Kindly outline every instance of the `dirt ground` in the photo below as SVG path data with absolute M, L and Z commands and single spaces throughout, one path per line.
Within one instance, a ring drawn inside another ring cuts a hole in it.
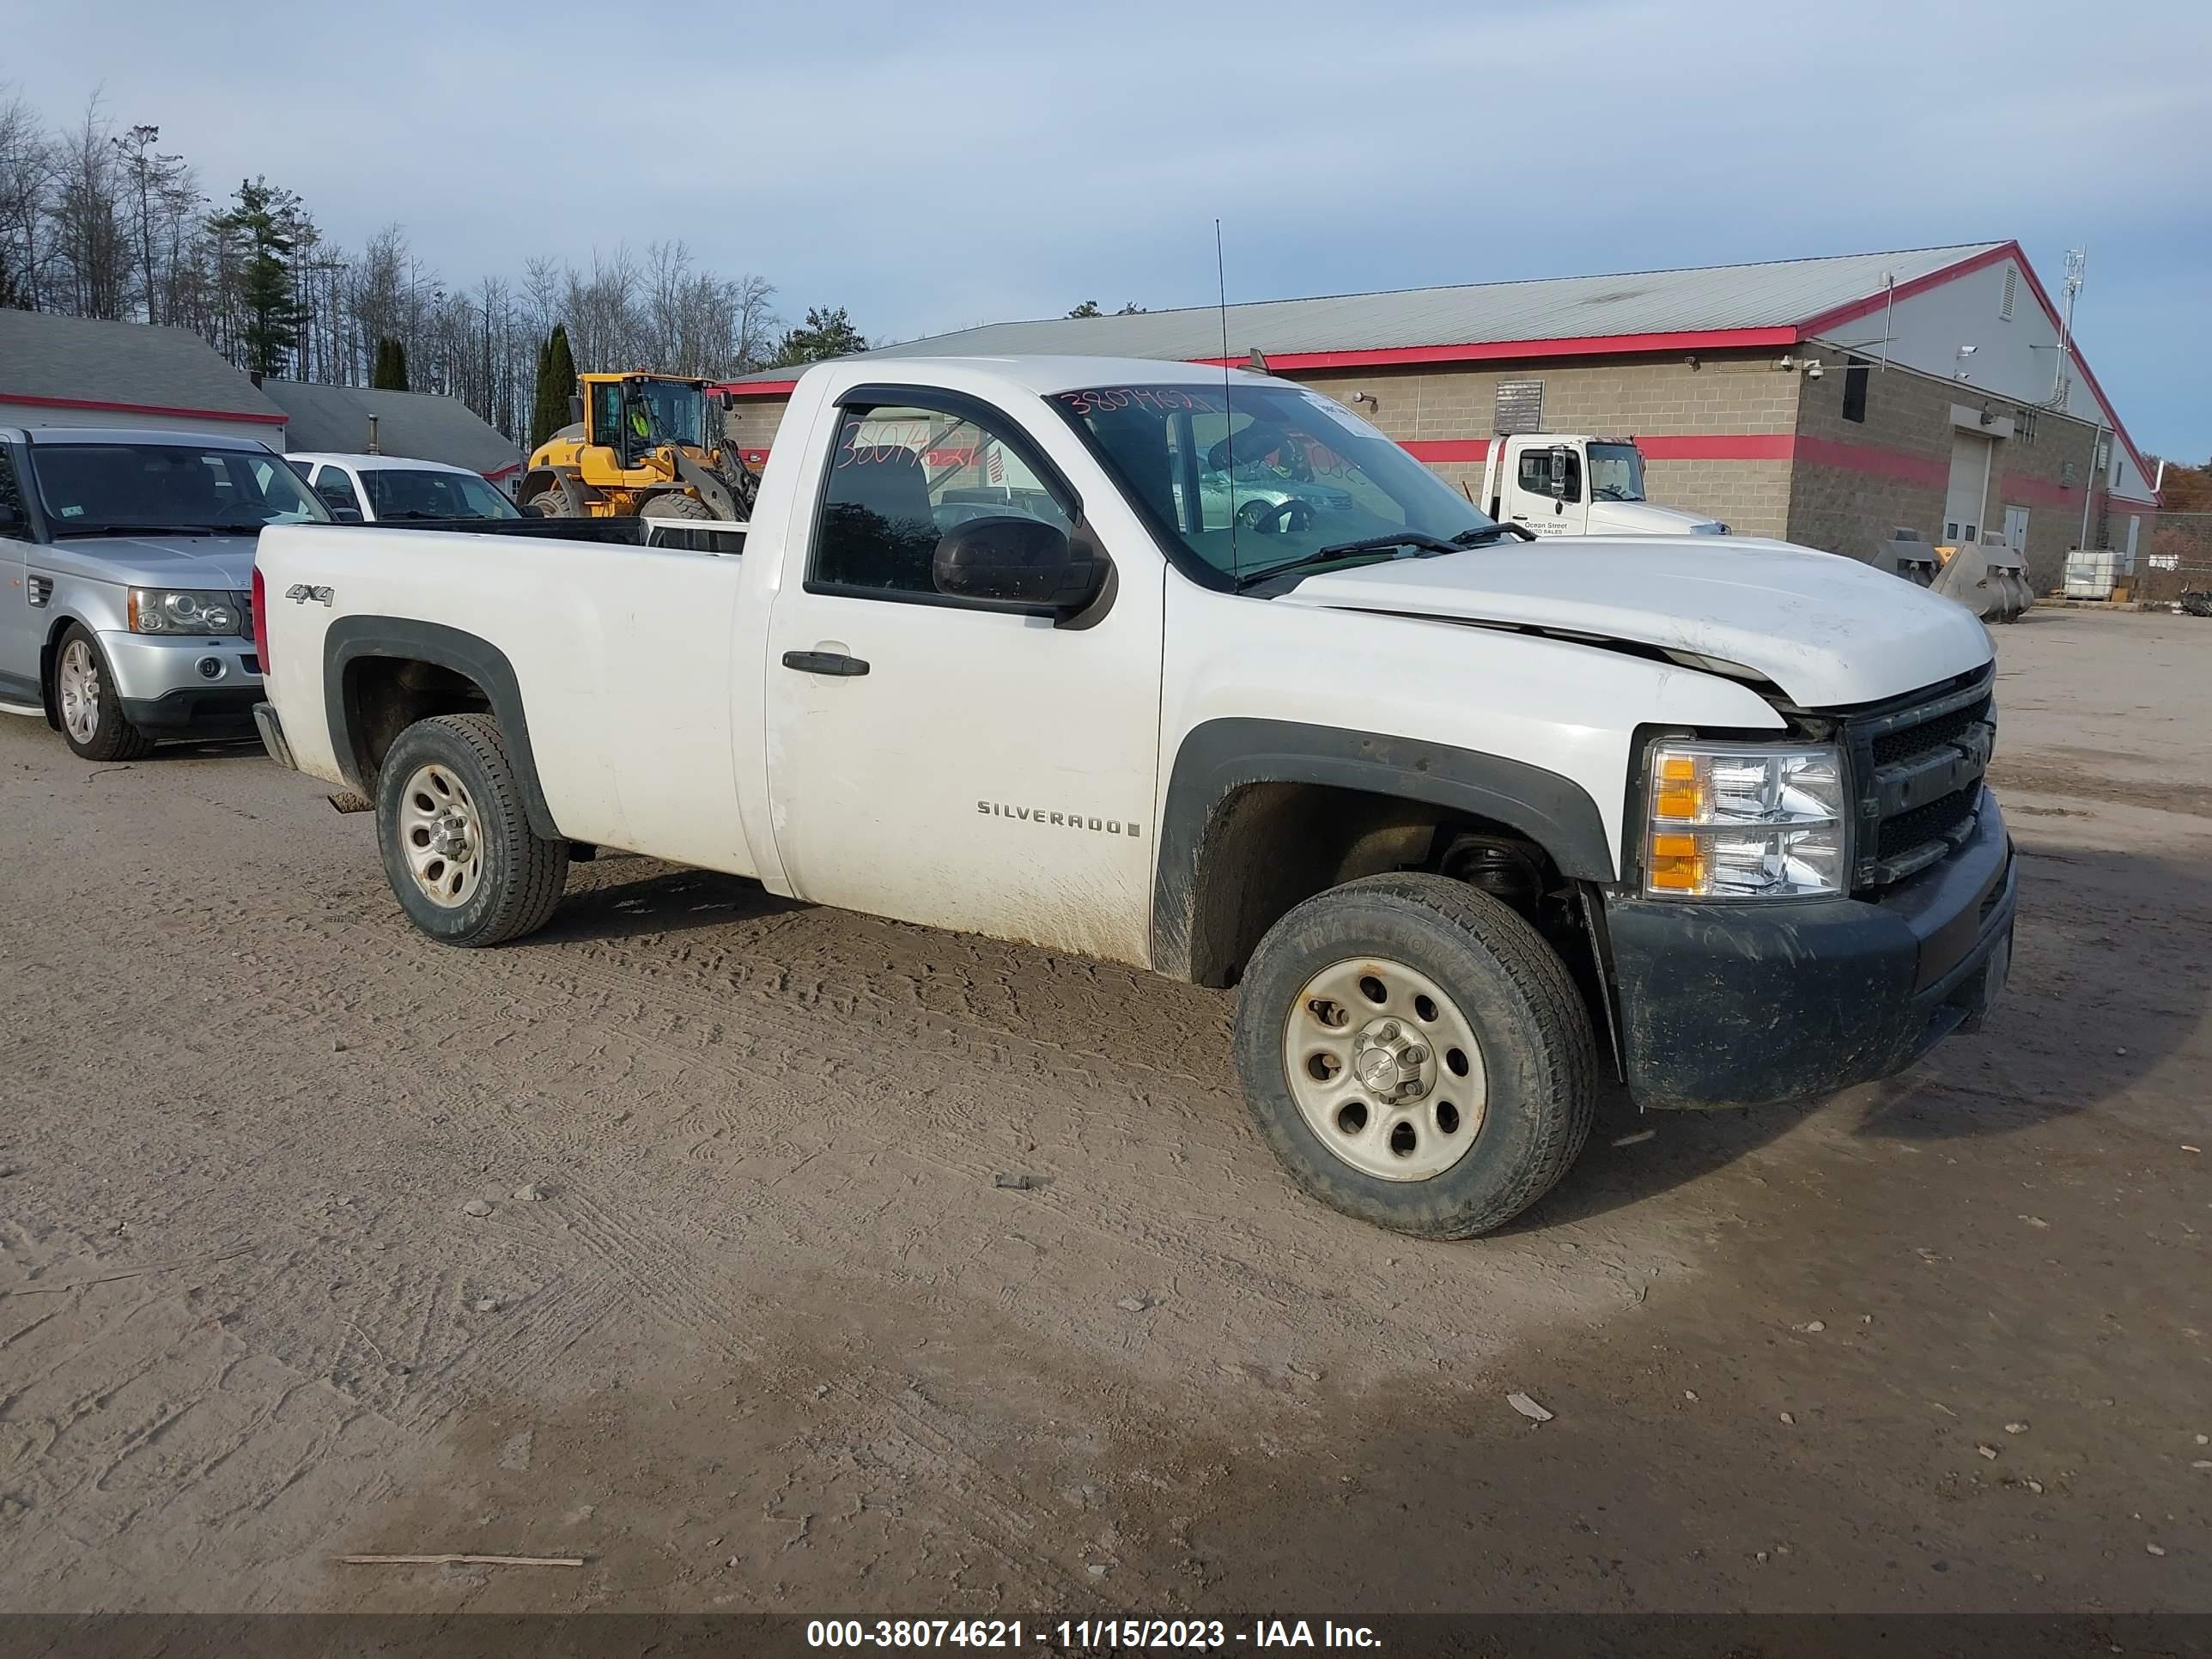
M 2025 869 L 2013 983 L 1985 1035 L 1954 1039 L 1906 1076 L 1801 1109 L 1642 1118 L 1616 1096 L 1568 1181 L 1504 1237 L 1425 1246 L 1353 1224 L 1297 1196 L 1254 1136 L 1230 1078 L 1227 997 L 1087 962 L 785 903 L 743 882 L 626 859 L 582 866 L 544 935 L 489 953 L 442 950 L 406 927 L 382 882 L 368 817 L 343 817 L 251 747 L 167 750 L 133 766 L 86 767 L 35 723 L 0 723 L 0 1609 L 781 1610 L 854 1615 L 1407 1610 L 2212 1610 L 2212 1140 L 2204 1079 L 2212 1067 L 2212 623 L 2049 609 L 2002 630 L 1999 784 Z M 579 1554 L 581 1569 L 342 1566 L 345 1553 Z M 1505 1404 L 1516 1389 L 1555 1414 L 1535 1425 Z

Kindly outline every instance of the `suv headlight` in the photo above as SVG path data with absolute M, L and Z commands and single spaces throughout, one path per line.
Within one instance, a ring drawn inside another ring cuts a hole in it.
M 1667 742 L 1656 744 L 1650 753 L 1644 891 L 1647 897 L 1721 899 L 1837 896 L 1849 890 L 1849 823 L 1841 754 L 1836 747 Z
M 132 588 L 128 592 L 128 627 L 134 633 L 213 636 L 243 636 L 249 631 L 248 608 L 236 594 L 225 591 L 194 591 Z

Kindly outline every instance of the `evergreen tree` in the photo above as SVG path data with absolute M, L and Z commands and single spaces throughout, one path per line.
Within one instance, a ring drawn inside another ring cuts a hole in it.
M 805 325 L 787 331 L 773 362 L 779 367 L 817 362 L 865 351 L 868 343 L 850 322 L 844 307 L 833 309 L 809 307 Z
M 392 337 L 380 337 L 376 345 L 370 383 L 373 389 L 410 391 L 404 343 Z
M 577 372 L 564 325 L 556 325 L 540 351 L 530 430 L 530 447 L 533 451 L 569 422 L 569 398 L 577 390 Z
M 237 290 L 239 305 L 244 315 L 239 335 L 247 370 L 267 377 L 283 374 L 298 343 L 298 328 L 306 313 L 296 301 L 292 258 L 296 245 L 300 216 L 298 198 L 258 178 L 240 183 L 232 210 L 210 219 L 210 227 L 218 237 L 240 239 L 244 246 Z

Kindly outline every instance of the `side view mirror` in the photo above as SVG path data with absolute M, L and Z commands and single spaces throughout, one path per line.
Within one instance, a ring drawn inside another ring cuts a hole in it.
M 1025 609 L 1048 607 L 1066 615 L 1083 610 L 1100 595 L 1111 564 L 1087 542 L 1080 547 L 1056 526 L 1027 517 L 1007 515 L 975 519 L 949 530 L 939 542 L 933 558 L 933 580 L 939 593 L 995 606 Z
M 364 522 L 364 514 L 357 507 L 334 506 L 329 509 L 334 520 L 340 523 L 359 524 Z
M 1553 447 L 1548 453 L 1549 477 L 1552 492 L 1556 496 L 1564 496 L 1568 477 L 1570 452 L 1565 447 Z
M 27 520 L 21 507 L 12 501 L 0 500 L 0 532 L 13 532 L 27 528 Z

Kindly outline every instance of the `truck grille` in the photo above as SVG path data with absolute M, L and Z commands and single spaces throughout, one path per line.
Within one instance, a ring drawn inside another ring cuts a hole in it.
M 1962 845 L 1974 830 L 1995 737 L 1992 664 L 1936 686 L 1844 718 L 1840 733 L 1856 786 L 1858 806 L 1854 890 L 1883 888 L 1925 869 Z

